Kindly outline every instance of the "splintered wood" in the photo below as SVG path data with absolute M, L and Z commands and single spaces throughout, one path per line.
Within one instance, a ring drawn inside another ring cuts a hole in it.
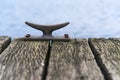
M 24 41 L 17 40 L 13 41 L 10 45 L 0 56 L 0 80 L 41 80 L 43 69 L 45 57 L 48 49 L 48 42 L 40 41 Z
M 47 80 L 104 80 L 103 76 L 98 66 L 97 65 L 97 64 L 89 46 L 87 42 L 87 40 L 83 39 L 75 39 L 69 42 L 53 42 L 52 47 L 50 60 L 49 64 Z
M 90 43 L 94 51 L 94 54 L 100 58 L 99 61 L 101 58 L 101 64 L 100 62 L 101 66 L 102 67 L 106 68 L 106 70 L 109 75 L 107 75 L 111 77 L 111 80 L 120 80 L 120 39 L 114 39 L 110 38 L 112 39 L 90 39 Z M 104 75 L 106 75 L 105 73 Z
M 4 36 L 0 36 L 0 55 L 4 49 L 8 46 L 11 41 L 10 37 Z

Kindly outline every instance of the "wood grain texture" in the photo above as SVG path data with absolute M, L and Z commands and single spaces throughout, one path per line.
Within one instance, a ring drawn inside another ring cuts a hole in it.
M 90 48 L 89 47 L 87 41 L 84 39 L 74 39 L 69 42 L 53 42 L 51 55 L 49 66 L 47 80 L 104 80 L 103 76 L 98 66 L 97 65 L 93 55 Z
M 45 57 L 48 49 L 48 42 L 32 41 L 26 41 L 18 40 L 14 40 L 10 45 L 0 56 L 0 80 L 41 80 L 42 73 L 44 64 Z
M 0 55 L 4 49 L 10 44 L 11 40 L 11 38 L 7 36 L 0 36 Z
M 91 46 L 94 48 L 94 53 L 95 51 L 96 56 L 100 57 L 101 60 L 103 65 L 100 66 L 105 66 L 105 67 L 110 75 L 108 76 L 111 76 L 111 80 L 120 80 L 120 39 L 90 39 Z

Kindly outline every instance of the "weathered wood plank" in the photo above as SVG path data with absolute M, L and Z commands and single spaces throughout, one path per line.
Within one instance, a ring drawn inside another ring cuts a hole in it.
M 101 60 L 101 66 L 102 68 L 106 68 L 107 69 L 103 69 L 105 73 L 104 75 L 109 76 L 110 79 L 111 77 L 111 80 L 120 80 L 120 39 L 90 39 L 89 41 L 92 48 L 93 48 L 94 54 L 98 57 L 99 61 L 100 62 Z
M 14 40 L 10 45 L 0 56 L 0 80 L 41 80 L 43 69 L 45 57 L 48 49 L 48 42 L 34 41 L 26 41 L 18 40 Z
M 0 55 L 4 49 L 10 44 L 11 40 L 11 38 L 6 36 L 0 36 Z
M 47 80 L 104 80 L 104 78 L 98 66 L 97 65 L 97 64 L 87 42 L 85 39 L 74 39 L 76 40 L 72 40 L 69 42 L 53 42 L 51 55 L 49 66 L 47 78 Z

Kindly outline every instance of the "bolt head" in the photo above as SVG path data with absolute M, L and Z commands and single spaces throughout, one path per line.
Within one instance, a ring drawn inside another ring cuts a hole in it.
M 66 38 L 69 38 L 69 35 L 68 34 L 64 34 L 65 39 Z
M 25 37 L 28 38 L 32 35 L 29 34 L 26 34 Z

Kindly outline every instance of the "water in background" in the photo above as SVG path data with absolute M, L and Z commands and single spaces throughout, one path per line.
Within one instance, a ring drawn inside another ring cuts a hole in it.
M 0 35 L 5 35 L 10 36 L 13 38 L 19 37 L 23 37 L 25 34 L 29 33 L 33 35 L 42 35 L 42 32 L 39 31 L 31 28 L 24 24 L 25 21 L 28 21 L 40 24 L 47 24 L 47 25 L 60 23 L 64 22 L 69 21 L 71 24 L 64 28 L 54 32 L 53 35 L 59 36 L 64 34 L 67 33 L 72 37 L 80 38 L 99 37 L 120 37 L 120 0 L 2 0 L 0 3 Z

